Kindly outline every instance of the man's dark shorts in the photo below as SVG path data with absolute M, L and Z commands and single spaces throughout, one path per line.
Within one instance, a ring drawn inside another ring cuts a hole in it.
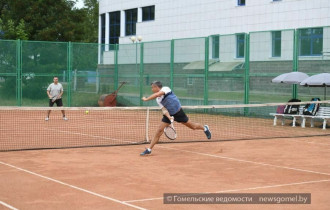
M 49 107 L 53 107 L 54 103 L 56 103 L 57 106 L 59 107 L 63 106 L 62 99 L 62 98 L 55 100 L 55 102 L 54 102 L 51 100 L 53 99 L 49 99 Z
M 181 108 L 177 113 L 173 115 L 175 121 L 184 123 L 188 122 L 189 118 L 187 116 L 184 112 L 182 108 Z M 169 124 L 171 123 L 169 119 L 164 115 L 163 114 L 162 122 L 168 123 Z

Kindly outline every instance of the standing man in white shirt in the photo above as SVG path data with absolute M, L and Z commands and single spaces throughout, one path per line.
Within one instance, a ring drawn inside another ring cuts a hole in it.
M 62 98 L 61 98 L 63 94 L 63 86 L 58 81 L 58 77 L 54 77 L 53 79 L 53 83 L 50 84 L 47 89 L 47 93 L 49 100 L 49 107 L 53 107 L 54 103 L 56 103 L 57 107 L 62 107 L 63 105 Z M 68 120 L 65 115 L 65 111 L 63 110 L 61 110 L 63 117 L 64 120 Z M 47 122 L 49 119 L 49 117 L 51 110 L 49 110 L 45 119 Z

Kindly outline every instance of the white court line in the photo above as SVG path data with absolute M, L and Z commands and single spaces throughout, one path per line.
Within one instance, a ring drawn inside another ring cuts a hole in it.
M 0 204 L 12 210 L 17 210 L 19 209 L 15 208 L 12 206 L 2 201 L 0 201 Z
M 92 135 L 81 133 L 66 131 L 62 131 L 55 129 L 43 128 L 46 130 L 51 130 L 53 131 L 65 133 L 79 135 L 84 136 L 88 136 L 94 138 L 99 138 L 108 140 L 119 141 L 133 144 L 137 144 L 139 142 L 125 141 L 118 139 L 110 138 L 102 136 L 98 136 Z
M 275 165 L 266 163 L 251 161 L 234 158 L 224 156 L 214 155 L 206 153 L 197 152 L 186 150 L 178 149 L 170 147 L 167 147 L 159 145 L 157 146 L 165 149 L 174 150 L 185 152 L 205 156 L 217 158 L 224 159 L 241 162 L 255 164 L 257 165 L 270 166 L 272 167 L 285 169 L 298 171 L 303 172 L 318 174 L 330 176 L 330 174 L 328 173 L 314 171 L 302 169 L 290 167 L 284 166 Z
M 220 193 L 237 192 L 249 190 L 254 190 L 261 189 L 272 188 L 288 186 L 299 185 L 315 183 L 328 182 L 330 182 L 330 178 L 329 180 L 320 180 L 303 182 L 293 183 L 284 184 L 274 185 L 263 186 L 247 188 L 237 189 L 225 190 L 213 192 L 214 193 Z M 123 201 L 127 203 L 139 202 L 156 200 L 160 200 L 164 198 L 162 197 L 157 197 L 153 198 L 149 198 L 136 200 L 133 200 Z M 208 194 L 211 192 L 206 192 L 202 193 L 196 193 L 196 195 L 203 194 Z
M 119 203 L 123 205 L 129 206 L 136 209 L 144 210 L 146 209 L 132 204 L 126 203 L 125 201 L 121 201 L 113 198 L 96 193 L 79 187 L 72 185 L 69 184 L 52 178 L 44 176 L 28 170 L 21 168 L 15 166 L 4 162 L 0 161 L 1 164 L 14 168 L 18 170 L 23 171 L 30 174 L 43 178 L 48 180 L 62 185 L 67 186 L 74 189 L 85 192 L 92 195 L 109 200 L 114 202 Z

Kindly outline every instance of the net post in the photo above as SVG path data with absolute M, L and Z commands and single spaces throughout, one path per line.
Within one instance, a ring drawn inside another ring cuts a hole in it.
M 145 136 L 146 134 L 146 141 L 149 142 L 150 142 L 149 137 L 148 133 L 149 135 L 149 114 L 150 110 L 149 112 L 149 107 L 147 108 L 146 123 L 146 127 L 145 125 L 146 130 L 144 131 L 146 131 Z

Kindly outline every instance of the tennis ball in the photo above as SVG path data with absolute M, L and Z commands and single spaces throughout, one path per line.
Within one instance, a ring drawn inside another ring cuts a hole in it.
M 86 109 L 85 114 L 89 114 L 89 110 L 87 110 Z

